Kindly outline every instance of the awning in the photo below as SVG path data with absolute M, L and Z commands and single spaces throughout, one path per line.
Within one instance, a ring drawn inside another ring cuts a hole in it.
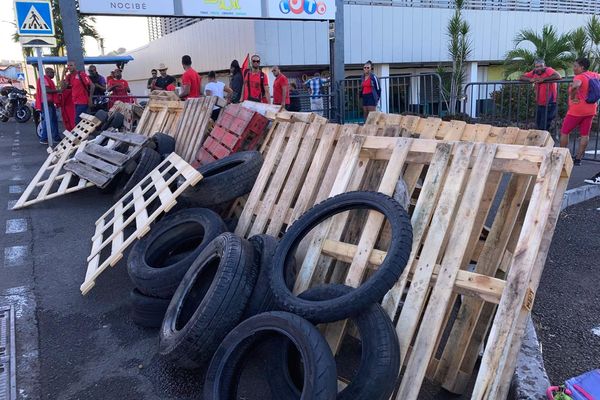
M 84 64 L 88 65 L 93 64 L 108 64 L 127 63 L 134 60 L 132 56 L 126 55 L 128 56 L 104 56 L 84 57 Z M 63 56 L 42 56 L 43 64 L 63 65 L 67 63 L 68 58 Z M 38 57 L 26 57 L 26 64 L 37 65 L 38 61 Z

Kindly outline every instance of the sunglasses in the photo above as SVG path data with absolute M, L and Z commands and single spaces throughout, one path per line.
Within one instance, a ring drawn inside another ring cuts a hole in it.
M 370 69 L 370 67 L 369 66 L 365 66 L 365 67 L 362 68 L 364 69 Z
M 261 61 L 259 60 L 252 60 L 252 63 L 258 63 Z

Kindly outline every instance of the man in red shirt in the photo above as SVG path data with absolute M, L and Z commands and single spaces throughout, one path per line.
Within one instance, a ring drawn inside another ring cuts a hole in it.
M 275 78 L 273 89 L 273 104 L 282 105 L 287 109 L 290 104 L 290 90 L 288 78 L 283 74 L 281 72 L 279 66 L 275 66 L 272 68 L 272 72 L 276 79 Z
M 573 81 L 569 88 L 569 107 L 561 128 L 560 147 L 567 147 L 569 142 L 569 135 L 575 128 L 579 127 L 580 137 L 579 147 L 574 159 L 574 165 L 581 165 L 581 160 L 587 147 L 589 140 L 589 134 L 591 130 L 593 120 L 597 112 L 597 103 L 587 103 L 586 100 L 588 95 L 589 85 L 589 80 L 600 76 L 596 73 L 589 71 L 590 61 L 586 58 L 578 58 L 573 65 L 573 70 L 575 74 Z
M 69 73 L 65 79 L 65 83 L 67 88 L 71 89 L 73 102 L 75 111 L 75 124 L 78 124 L 81 119 L 79 114 L 88 112 L 88 108 L 90 103 L 90 92 L 92 89 L 92 83 L 85 71 L 78 71 L 74 61 L 68 61 L 67 66 Z
M 519 80 L 531 82 L 535 84 L 537 104 L 536 120 L 537 128 L 541 130 L 548 130 L 557 112 L 557 83 L 548 83 L 549 82 L 560 80 L 561 76 L 553 69 L 545 66 L 545 61 L 541 59 L 537 59 L 534 63 L 534 69 L 522 75 Z
M 184 73 L 181 78 L 182 84 L 181 92 L 179 96 L 181 99 L 194 98 L 198 98 L 200 95 L 201 82 L 201 78 L 197 72 L 191 67 L 192 63 L 191 57 L 188 55 L 184 55 L 182 58 L 182 65 L 185 72 Z
M 109 103 L 109 110 L 113 106 L 116 101 L 120 101 L 126 103 L 133 103 L 133 99 L 129 97 L 130 89 L 127 81 L 122 78 L 122 72 L 119 68 L 113 71 L 113 79 L 110 80 L 108 84 L 107 91 L 111 93 Z
M 50 67 L 45 68 L 44 83 L 46 88 L 47 98 L 47 105 L 53 141 L 54 144 L 58 143 L 60 139 L 58 128 L 58 124 L 57 113 L 55 105 L 59 91 L 56 86 L 53 80 L 55 73 L 54 69 Z M 38 77 L 37 82 L 35 108 L 40 112 L 42 119 L 40 122 L 42 125 L 40 140 L 40 144 L 48 145 L 48 134 L 46 124 L 44 120 L 45 116 L 43 109 L 42 94 L 41 82 Z
M 252 68 L 244 72 L 244 94 L 243 99 L 248 100 L 270 104 L 270 92 L 268 79 L 267 75 L 262 72 L 260 68 L 260 57 L 257 55 L 252 55 L 251 60 Z

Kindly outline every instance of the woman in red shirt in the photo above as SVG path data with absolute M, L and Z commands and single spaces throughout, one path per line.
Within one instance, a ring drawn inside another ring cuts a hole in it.
M 365 122 L 369 113 L 376 110 L 376 107 L 380 97 L 381 91 L 377 77 L 372 73 L 373 66 L 371 61 L 367 61 L 363 67 L 363 74 L 361 91 L 361 95 L 363 106 L 363 111 Z
M 121 101 L 125 103 L 133 103 L 133 99 L 128 96 L 130 90 L 127 80 L 122 79 L 121 70 L 117 68 L 113 73 L 114 78 L 109 81 L 107 91 L 111 92 L 109 104 L 109 110 L 113 106 L 116 101 Z

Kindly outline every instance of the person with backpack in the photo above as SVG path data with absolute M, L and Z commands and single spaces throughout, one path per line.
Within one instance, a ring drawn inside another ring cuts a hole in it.
M 574 63 L 573 68 L 575 75 L 572 83 L 569 88 L 569 104 L 567 114 L 564 119 L 561 130 L 560 147 L 567 147 L 569 143 L 569 135 L 575 128 L 579 127 L 580 137 L 580 141 L 578 150 L 574 158 L 574 165 L 581 165 L 581 160 L 587 147 L 593 119 L 597 113 L 597 103 L 600 98 L 600 75 L 594 72 L 588 70 L 591 62 L 586 58 L 578 58 Z
M 372 71 L 373 67 L 372 63 L 369 59 L 363 66 L 363 73 L 362 86 L 360 96 L 362 98 L 364 119 L 366 120 L 370 111 L 375 111 L 381 95 L 381 90 L 378 79 Z
M 87 113 L 90 105 L 90 93 L 93 89 L 93 84 L 86 72 L 77 70 L 75 62 L 70 59 L 67 64 L 67 68 L 69 72 L 63 83 L 63 88 L 71 89 L 72 101 L 75 113 L 75 126 L 79 123 L 81 119 L 80 117 L 81 113 Z
M 268 78 L 260 68 L 260 57 L 254 54 L 251 58 L 251 68 L 245 71 L 244 72 L 244 92 L 243 99 L 263 103 L 270 104 L 270 94 Z

